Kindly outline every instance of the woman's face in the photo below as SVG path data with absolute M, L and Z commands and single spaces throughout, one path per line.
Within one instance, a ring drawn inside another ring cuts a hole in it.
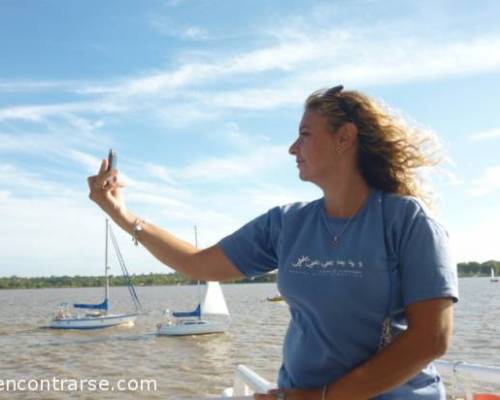
M 295 156 L 299 170 L 299 175 L 301 180 L 308 181 L 318 184 L 327 179 L 335 172 L 338 159 L 336 156 L 336 136 L 329 127 L 327 119 L 319 113 L 315 111 L 306 111 L 303 116 L 299 128 L 299 138 L 290 146 L 289 153 Z

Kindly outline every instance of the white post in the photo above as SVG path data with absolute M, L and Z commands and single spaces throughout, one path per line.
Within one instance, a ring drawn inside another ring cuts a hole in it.
M 108 301 L 109 293 L 109 282 L 108 271 L 109 267 L 108 262 L 108 246 L 109 228 L 108 226 L 109 222 L 107 218 L 106 219 L 106 227 L 105 248 L 105 300 Z

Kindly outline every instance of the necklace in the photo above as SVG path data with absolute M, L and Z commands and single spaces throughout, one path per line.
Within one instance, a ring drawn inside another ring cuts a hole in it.
M 353 218 L 357 213 L 356 213 L 349 217 L 349 218 L 341 230 L 338 234 L 334 232 L 333 231 L 325 217 L 325 222 L 327 229 L 329 232 L 333 237 L 332 245 L 336 247 L 340 245 L 340 239 L 343 233 L 345 232 Z
M 358 214 L 361 209 L 366 203 L 367 202 L 369 197 L 359 206 L 359 207 L 355 212 L 354 214 L 349 217 L 347 221 L 344 225 L 339 233 L 335 233 L 332 229 L 325 215 L 324 221 L 328 231 L 333 236 L 333 240 L 332 242 L 333 246 L 337 247 L 340 245 L 340 241 L 342 234 L 346 231 L 354 217 Z M 326 214 L 326 209 L 325 212 Z

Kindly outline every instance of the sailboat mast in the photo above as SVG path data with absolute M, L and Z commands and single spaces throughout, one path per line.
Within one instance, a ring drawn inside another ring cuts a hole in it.
M 199 305 L 201 305 L 201 300 L 202 302 L 201 295 L 201 291 L 200 282 L 198 279 L 197 284 L 198 302 Z M 198 248 L 198 243 L 197 230 L 197 226 L 195 225 L 194 224 L 195 242 L 195 247 Z M 201 312 L 198 318 L 201 319 Z
M 109 286 L 108 267 L 108 237 L 109 235 L 108 231 L 109 229 L 108 225 L 109 223 L 107 217 L 106 220 L 106 227 L 105 248 L 105 301 L 108 301 L 109 291 Z

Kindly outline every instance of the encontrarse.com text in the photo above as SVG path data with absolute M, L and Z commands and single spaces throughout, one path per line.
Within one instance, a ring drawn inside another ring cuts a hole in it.
M 135 392 L 148 392 L 157 391 L 157 381 L 154 379 L 119 379 L 115 381 L 111 381 L 107 379 L 69 379 L 56 377 L 45 379 L 0 379 L 0 392 L 66 392 L 83 391 L 92 392 L 124 392 L 128 391 Z

